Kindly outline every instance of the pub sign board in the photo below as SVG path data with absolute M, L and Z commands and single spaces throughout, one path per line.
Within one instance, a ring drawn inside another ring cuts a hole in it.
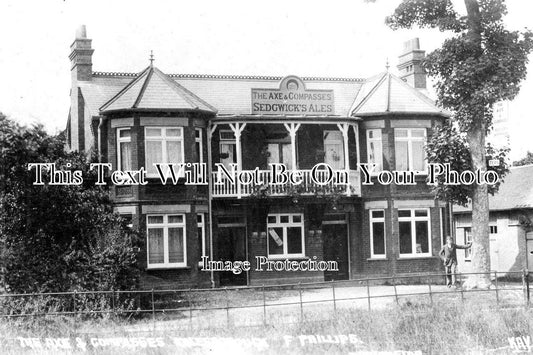
M 251 96 L 252 98 L 252 114 L 271 115 L 334 115 L 334 94 L 333 90 L 314 90 L 306 89 L 304 82 L 298 76 L 287 76 L 281 80 L 279 88 L 252 88 Z

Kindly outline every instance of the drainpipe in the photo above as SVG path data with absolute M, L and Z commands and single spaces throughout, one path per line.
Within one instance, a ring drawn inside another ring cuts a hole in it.
M 212 203 L 212 191 L 213 187 L 212 174 L 212 151 L 211 147 L 212 129 L 212 125 L 213 124 L 209 123 L 206 130 L 208 155 L 207 153 L 207 165 L 208 187 L 208 205 L 209 227 L 209 234 L 210 248 L 209 255 L 210 261 L 214 260 L 213 257 L 213 233 L 212 228 L 213 224 Z M 210 275 L 211 285 L 212 288 L 215 288 L 214 273 L 211 267 Z
M 101 115 L 99 118 L 99 122 L 97 132 L 97 142 L 98 158 L 98 162 L 101 163 L 101 128 L 103 124 L 103 118 Z

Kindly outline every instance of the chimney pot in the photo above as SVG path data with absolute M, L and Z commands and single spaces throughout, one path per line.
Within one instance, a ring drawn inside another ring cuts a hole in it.
M 86 39 L 87 37 L 86 31 L 86 27 L 85 25 L 82 25 L 77 29 L 76 34 L 76 39 Z

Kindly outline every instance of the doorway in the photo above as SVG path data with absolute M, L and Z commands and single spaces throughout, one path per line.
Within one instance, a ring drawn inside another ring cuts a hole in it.
M 246 228 L 243 226 L 229 226 L 219 225 L 218 232 L 218 240 L 217 244 L 218 256 L 218 261 L 247 261 L 246 234 Z M 247 285 L 247 272 L 244 271 L 239 274 L 236 274 L 231 271 L 222 271 L 217 273 L 219 274 L 219 281 L 221 286 L 240 286 Z
M 349 258 L 348 251 L 349 247 L 348 242 L 348 226 L 345 220 L 325 220 L 322 224 L 323 250 L 323 261 L 336 261 L 338 265 L 338 271 L 324 271 L 324 281 L 341 280 L 349 280 Z

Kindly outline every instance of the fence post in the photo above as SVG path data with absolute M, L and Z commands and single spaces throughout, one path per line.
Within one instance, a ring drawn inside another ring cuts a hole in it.
M 367 289 L 368 308 L 369 312 L 371 310 L 371 306 L 370 289 L 369 280 L 367 277 L 366 281 Z
M 190 287 L 187 293 L 187 298 L 189 309 L 189 321 L 190 329 L 192 329 L 192 310 L 191 295 L 191 289 Z
M 268 324 L 267 323 L 266 316 L 266 302 L 265 287 L 263 283 L 262 287 L 263 305 L 263 315 L 264 325 Z
M 336 301 L 335 288 L 335 284 L 332 280 L 332 288 L 333 300 L 334 312 L 336 315 Z
M 228 288 L 226 287 L 225 286 L 226 303 L 226 311 L 227 321 L 227 325 L 228 327 L 230 323 L 229 312 L 229 301 Z
M 397 290 L 397 288 L 395 276 L 392 277 L 392 278 L 394 290 L 396 302 L 398 306 L 399 304 L 399 300 Z
M 495 295 L 498 308 L 499 306 L 499 289 L 498 278 L 497 271 L 494 271 L 495 281 Z
M 152 287 L 151 291 L 151 295 L 152 313 L 152 318 L 154 327 L 155 329 L 155 303 L 154 294 L 154 290 Z
M 433 300 L 432 292 L 431 281 L 430 277 L 427 278 L 428 282 L 429 290 L 429 294 L 431 306 L 433 306 L 434 305 Z
M 299 290 L 300 308 L 300 319 L 302 323 L 303 321 L 303 310 L 302 295 L 301 282 L 299 282 L 298 285 Z

